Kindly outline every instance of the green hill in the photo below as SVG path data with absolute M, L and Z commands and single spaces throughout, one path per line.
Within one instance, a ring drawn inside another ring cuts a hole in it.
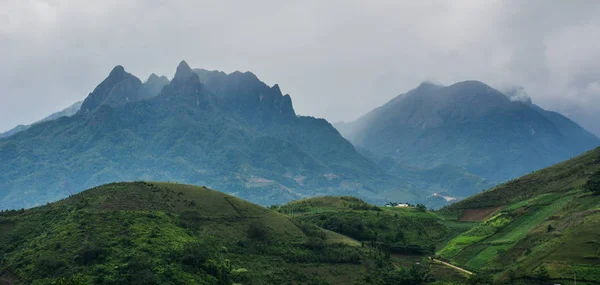
M 312 224 L 353 238 L 360 241 L 367 247 L 381 247 L 390 252 L 392 263 L 398 266 L 409 267 L 417 262 L 430 265 L 431 280 L 436 280 L 440 282 L 453 282 L 450 284 L 459 284 L 467 279 L 464 275 L 454 270 L 441 265 L 421 260 L 434 252 L 436 247 L 455 234 L 456 229 L 452 223 L 448 224 L 433 212 L 417 207 L 398 208 L 394 207 L 377 207 L 354 197 L 324 196 L 294 201 L 282 206 L 273 206 L 280 212 L 291 215 L 297 220 Z M 392 282 L 388 284 L 405 284 Z
M 179 184 L 150 182 L 108 184 L 88 190 L 60 201 L 33 209 L 4 211 L 0 215 L 0 284 L 230 284 L 234 282 L 245 284 L 355 284 L 369 275 L 368 268 L 374 267 L 373 258 L 355 240 L 307 224 L 235 197 L 202 187 Z
M 277 209 L 283 213 L 291 214 L 297 219 L 348 236 L 360 241 L 369 242 L 375 242 L 385 244 L 391 248 L 392 252 L 411 254 L 427 254 L 433 252 L 436 244 L 443 240 L 448 235 L 448 229 L 440 218 L 433 213 L 426 210 L 413 207 L 400 208 L 388 207 L 378 207 L 367 203 L 355 197 L 341 197 L 328 196 L 305 199 L 291 202 Z
M 559 283 L 567 284 L 576 277 L 579 285 L 586 281 L 592 284 L 600 283 L 600 200 L 600 196 L 592 194 L 586 186 L 592 175 L 600 176 L 600 147 L 580 156 L 511 181 L 442 209 L 439 213 L 461 221 L 481 221 L 481 223 L 450 241 L 438 254 L 442 258 L 462 267 L 477 271 L 488 271 L 494 274 L 497 279 L 507 281 L 519 279 L 529 282 L 533 279 L 543 277 L 543 272 L 548 271 L 550 279 Z

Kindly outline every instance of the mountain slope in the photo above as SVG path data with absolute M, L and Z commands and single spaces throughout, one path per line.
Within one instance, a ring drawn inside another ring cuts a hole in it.
M 579 282 L 599 283 L 600 247 L 597 242 L 600 238 L 600 196 L 590 193 L 585 185 L 592 175 L 600 176 L 600 147 L 580 156 L 511 181 L 442 209 L 441 213 L 463 221 L 482 221 L 479 225 L 453 239 L 438 254 L 443 258 L 463 267 L 475 270 L 489 270 L 496 273 L 496 278 L 504 280 L 537 278 L 543 267 L 554 281 L 571 280 L 575 274 Z
M 339 129 L 343 135 L 355 144 L 383 157 L 390 156 L 407 165 L 424 168 L 445 164 L 455 165 L 469 172 L 497 183 L 528 173 L 580 154 L 599 145 L 600 140 L 560 114 L 546 111 L 532 104 L 511 100 L 507 96 L 480 82 L 474 81 L 465 81 L 447 87 L 424 83 L 417 88 L 397 97 L 352 123 L 340 125 Z
M 83 102 L 84 101 L 79 101 L 58 112 L 52 114 L 39 121 L 38 121 L 33 124 L 54 120 L 66 116 L 68 117 L 73 115 L 78 112 Z M 0 134 L 0 138 L 6 137 L 10 136 L 27 129 L 32 125 L 20 125 L 6 132 Z
M 353 238 L 360 241 L 384 244 L 391 249 L 393 253 L 414 254 L 432 254 L 436 244 L 446 238 L 448 230 L 439 218 L 431 212 L 420 210 L 414 207 L 399 208 L 374 206 L 354 197 L 338 197 L 328 196 L 310 198 L 294 201 L 279 207 L 278 211 L 283 213 L 292 214 L 294 218 Z
M 289 95 L 283 95 L 278 86 L 269 87 L 251 73 L 235 72 L 229 75 L 218 73 L 213 83 L 204 84 L 186 63 L 182 62 L 178 67 L 173 80 L 163 87 L 159 95 L 134 101 L 144 88 L 137 78 L 118 67 L 86 99 L 79 113 L 74 116 L 34 125 L 26 131 L 0 141 L 0 158 L 4 163 L 0 167 L 0 208 L 27 207 L 59 199 L 87 188 L 113 181 L 155 180 L 183 182 L 198 185 L 209 185 L 261 204 L 281 203 L 309 195 L 333 193 L 343 195 L 350 194 L 377 200 L 381 192 L 396 190 L 393 194 L 398 197 L 413 195 L 402 191 L 401 184 L 368 159 L 362 156 L 325 120 L 295 115 Z
M 372 262 L 355 241 L 340 235 L 298 222 L 286 216 L 232 196 L 202 187 L 179 184 L 152 182 L 108 184 L 88 190 L 55 203 L 23 211 L 7 211 L 0 213 L 0 253 L 0 280 L 14 284 L 229 284 L 233 282 L 247 284 L 279 284 L 283 282 L 345 284 L 358 282 L 368 274 L 367 264 Z

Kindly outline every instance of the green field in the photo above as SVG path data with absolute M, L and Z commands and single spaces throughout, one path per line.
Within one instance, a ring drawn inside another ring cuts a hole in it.
M 579 284 L 600 284 L 600 213 L 600 196 L 591 194 L 585 187 L 590 175 L 600 169 L 600 150 L 596 149 L 576 158 L 509 182 L 440 210 L 437 215 L 459 219 L 461 211 L 472 209 L 483 209 L 491 207 L 502 207 L 498 213 L 452 239 L 436 253 L 439 257 L 469 270 L 492 272 L 497 282 L 512 282 L 518 280 L 529 282 L 537 278 L 542 267 L 547 269 L 551 280 L 568 284 L 575 276 L 579 276 Z

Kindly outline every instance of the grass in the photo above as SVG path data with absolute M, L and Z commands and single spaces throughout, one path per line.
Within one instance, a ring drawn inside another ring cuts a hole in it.
M 401 243 L 407 245 L 432 246 L 445 239 L 448 234 L 449 230 L 437 215 L 428 211 L 421 211 L 414 207 L 399 208 L 383 207 L 374 206 L 356 198 L 347 197 L 324 196 L 295 201 L 282 206 L 276 209 L 280 212 L 293 214 L 296 219 L 322 227 L 345 235 L 361 241 L 369 241 L 393 243 Z
M 423 258 L 431 253 L 429 250 L 471 227 L 474 223 L 455 222 L 448 220 L 446 225 L 445 217 L 440 216 L 433 212 L 420 210 L 414 207 L 399 208 L 387 207 L 377 207 L 352 197 L 346 197 L 324 196 L 294 201 L 282 206 L 274 207 L 280 212 L 293 214 L 296 219 L 346 235 L 360 241 L 370 248 L 373 244 L 391 248 L 392 261 L 396 267 L 404 267 L 409 268 L 417 263 L 428 264 Z M 457 284 L 465 281 L 466 276 L 453 270 L 438 264 L 430 264 L 432 280 Z
M 285 215 L 210 189 L 188 185 L 154 182 L 111 183 L 91 189 L 52 204 L 22 211 L 5 211 L 0 214 L 0 276 L 10 276 L 10 282 L 16 284 L 78 284 L 230 284 L 234 282 L 246 284 L 277 284 L 285 282 L 316 284 L 350 284 L 360 282 L 374 265 L 374 260 L 354 239 L 301 222 Z
M 591 195 L 584 187 L 591 174 L 600 169 L 600 148 L 578 157 L 509 182 L 440 210 L 437 214 L 447 219 L 446 224 L 457 223 L 464 211 L 500 207 L 500 212 L 451 239 L 437 254 L 442 258 L 462 267 L 473 270 L 492 270 L 496 281 L 511 282 L 512 278 L 532 281 L 535 277 L 533 273 L 543 265 L 548 269 L 551 279 L 559 283 L 567 283 L 576 274 L 582 283 L 600 283 L 600 221 L 600 196 Z M 509 269 L 514 272 L 510 278 Z

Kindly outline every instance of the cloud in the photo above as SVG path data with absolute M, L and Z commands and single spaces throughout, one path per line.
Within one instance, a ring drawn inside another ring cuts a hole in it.
M 350 120 L 427 80 L 447 84 L 469 79 L 481 80 L 493 86 L 521 86 L 534 101 L 544 107 L 560 110 L 567 103 L 576 107 L 600 111 L 600 102 L 595 88 L 600 80 L 600 24 L 600 2 L 596 1 L 383 1 L 315 1 L 229 1 L 171 1 L 151 0 L 145 1 L 5 0 L 0 3 L 0 115 L 0 129 L 7 129 L 17 124 L 32 122 L 83 98 L 119 63 L 143 80 L 152 72 L 171 77 L 178 62 L 183 58 L 194 67 L 210 69 L 252 71 L 268 84 L 279 83 L 283 92 L 290 93 L 298 113 L 336 120 Z

